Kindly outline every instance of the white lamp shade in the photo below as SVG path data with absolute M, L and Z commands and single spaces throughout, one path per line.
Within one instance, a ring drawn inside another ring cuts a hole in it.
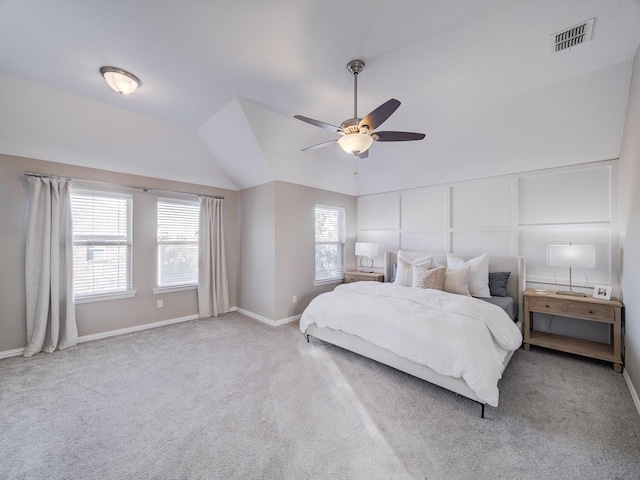
M 373 138 L 369 135 L 357 133 L 343 135 L 337 141 L 342 149 L 346 152 L 350 154 L 357 155 L 364 152 L 369 149 L 369 148 L 373 142 Z
M 590 268 L 595 268 L 596 264 L 596 249 L 594 245 L 547 245 L 547 266 L 567 267 Z
M 355 252 L 356 256 L 363 256 L 370 257 L 377 256 L 378 252 L 378 245 L 374 243 L 356 242 L 355 247 Z

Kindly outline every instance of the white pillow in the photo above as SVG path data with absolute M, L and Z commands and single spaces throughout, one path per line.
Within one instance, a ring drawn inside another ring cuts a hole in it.
M 417 258 L 413 258 L 405 252 L 401 251 L 398 251 L 397 258 L 397 269 L 394 284 L 397 285 L 401 285 L 411 287 L 413 283 L 413 273 L 412 268 L 414 265 L 423 267 L 430 268 L 432 260 L 432 255 L 423 256 Z
M 488 254 L 485 253 L 466 262 L 460 258 L 447 254 L 447 267 L 453 271 L 468 265 L 470 268 L 469 280 L 468 284 L 470 295 L 478 297 L 483 297 L 487 298 L 491 296 L 488 283 L 489 281 L 489 271 Z
M 444 280 L 443 290 L 447 292 L 461 295 L 470 296 L 468 284 L 471 269 L 469 265 L 462 266 L 464 267 L 453 270 L 447 268 Z

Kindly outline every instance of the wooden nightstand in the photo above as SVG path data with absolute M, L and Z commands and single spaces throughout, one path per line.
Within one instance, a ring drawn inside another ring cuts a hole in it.
M 545 294 L 538 294 L 532 289 L 527 289 L 524 294 L 524 349 L 528 351 L 531 345 L 535 345 L 584 356 L 612 362 L 614 370 L 618 373 L 622 373 L 622 348 L 621 319 L 622 303 L 616 299 L 606 300 L 589 297 L 580 297 L 549 292 Z M 532 313 L 542 313 L 610 324 L 612 335 L 612 344 L 606 344 L 532 330 Z
M 378 273 L 374 272 L 370 273 L 368 272 L 352 271 L 348 271 L 344 273 L 343 283 L 350 283 L 360 281 L 373 281 L 384 282 L 384 273 Z

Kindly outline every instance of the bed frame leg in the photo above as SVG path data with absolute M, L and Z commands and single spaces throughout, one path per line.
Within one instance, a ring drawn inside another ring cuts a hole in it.
M 481 418 L 484 419 L 485 419 L 485 406 L 486 404 L 482 402 L 475 400 L 472 399 L 472 401 L 480 405 L 481 407 Z
M 310 342 L 309 336 L 310 337 L 307 333 L 306 338 L 307 343 L 311 343 Z

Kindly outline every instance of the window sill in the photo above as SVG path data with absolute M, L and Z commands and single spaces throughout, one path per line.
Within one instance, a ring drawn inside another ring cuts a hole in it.
M 181 285 L 179 286 L 161 287 L 157 287 L 153 289 L 153 294 L 160 294 L 190 290 L 194 290 L 198 288 L 198 285 Z
M 335 278 L 337 279 L 332 279 L 317 281 L 319 280 L 314 280 L 313 285 L 314 286 L 320 286 L 338 283 L 341 283 L 343 279 L 341 278 Z
M 128 291 L 126 292 L 112 293 L 108 294 L 94 295 L 90 295 L 74 298 L 74 304 L 81 304 L 112 300 L 136 297 L 137 291 Z

